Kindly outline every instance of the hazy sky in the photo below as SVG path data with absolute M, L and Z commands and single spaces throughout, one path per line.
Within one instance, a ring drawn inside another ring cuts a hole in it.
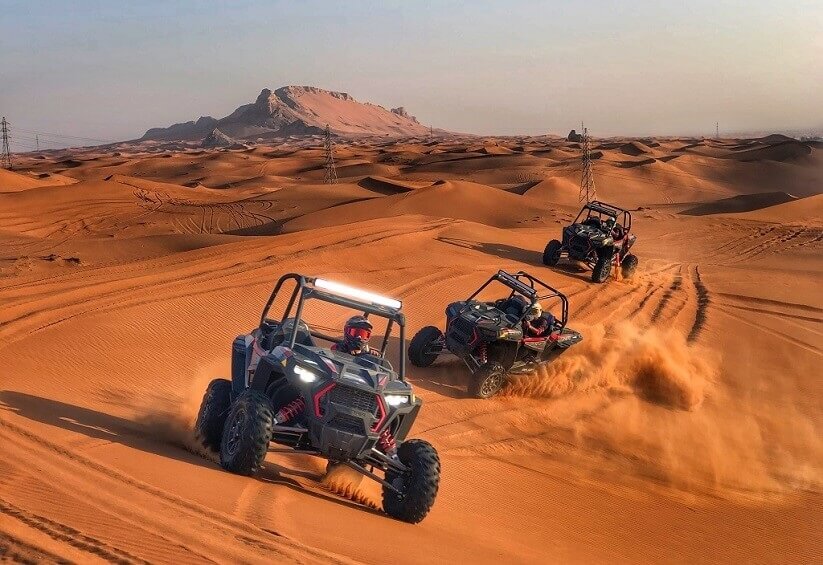
M 116 140 L 140 136 L 147 128 L 211 115 L 220 118 L 255 98 L 262 88 L 296 84 L 338 90 L 387 107 L 404 106 L 423 123 L 457 131 L 487 134 L 567 133 L 584 119 L 595 135 L 712 134 L 717 120 L 723 132 L 823 127 L 823 0 L 808 1 L 548 1 L 275 2 L 270 0 L 221 2 L 0 0 L 0 111 L 16 128 Z

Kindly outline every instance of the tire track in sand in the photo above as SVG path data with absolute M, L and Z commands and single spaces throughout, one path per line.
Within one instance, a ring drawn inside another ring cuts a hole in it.
M 34 564 L 69 564 L 72 562 L 64 557 L 53 554 L 35 546 L 31 545 L 8 534 L 0 531 L 0 561 L 4 561 L 8 560 L 15 563 Z
M 708 309 L 711 302 L 710 294 L 707 287 L 703 282 L 699 270 L 699 266 L 696 265 L 692 272 L 693 283 L 697 294 L 697 309 L 693 323 L 687 338 L 688 342 L 695 342 L 702 332 L 706 323 Z
M 132 555 L 125 551 L 107 544 L 97 539 L 56 521 L 28 512 L 0 499 L 0 513 L 48 535 L 52 539 L 65 543 L 83 551 L 94 555 L 112 563 L 127 565 L 135 563 L 147 564 L 150 562 Z
M 215 556 L 216 560 L 237 561 L 239 557 L 256 562 L 271 560 L 278 562 L 318 562 L 352 563 L 349 559 L 311 547 L 281 535 L 265 531 L 258 526 L 163 490 L 52 442 L 5 419 L 0 418 L 0 440 L 10 453 L 18 455 L 21 462 L 35 460 L 37 465 L 26 467 L 39 480 L 49 485 L 52 490 L 66 490 L 82 494 L 84 502 L 99 507 L 131 529 L 140 529 L 164 541 L 163 548 L 182 550 L 185 555 L 207 561 L 205 554 Z M 249 553 L 239 554 L 238 540 Z M 240 537 L 253 539 L 254 545 L 246 543 Z
M 680 293 L 683 281 L 682 272 L 682 265 L 680 265 L 677 272 L 674 276 L 670 285 L 663 295 L 660 301 L 652 314 L 650 321 L 655 324 L 660 319 L 663 312 L 675 296 Z M 676 316 L 676 312 L 672 317 L 672 319 Z

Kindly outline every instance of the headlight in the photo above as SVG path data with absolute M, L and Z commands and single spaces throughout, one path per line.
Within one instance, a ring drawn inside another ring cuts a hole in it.
M 401 395 L 390 394 L 385 396 L 386 403 L 393 407 L 396 407 L 409 402 L 409 396 Z
M 311 383 L 317 380 L 317 374 L 311 371 L 300 366 L 295 366 L 294 370 L 295 374 L 299 377 L 301 381 L 307 383 Z

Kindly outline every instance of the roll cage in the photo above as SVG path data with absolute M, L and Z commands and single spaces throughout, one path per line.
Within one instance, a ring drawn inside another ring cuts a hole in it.
M 364 299 L 360 300 L 343 292 L 318 287 L 318 281 L 324 285 L 332 284 L 336 287 L 344 287 L 317 277 L 309 277 L 290 272 L 279 279 L 266 303 L 260 318 L 260 329 L 264 328 L 268 322 L 281 323 L 290 318 L 294 319 L 290 333 L 283 343 L 290 348 L 294 348 L 300 328 L 300 322 L 306 300 L 314 299 L 334 304 L 362 312 L 364 316 L 373 315 L 388 319 L 383 341 L 381 345 L 379 357 L 384 360 L 394 323 L 399 326 L 399 353 L 398 376 L 403 381 L 405 377 L 405 317 L 401 310 L 402 304 L 398 301 L 384 298 L 372 293 L 351 288 L 351 290 L 366 297 L 370 296 L 388 302 L 395 302 L 397 307 Z M 296 283 L 282 317 L 278 321 L 267 316 L 283 284 L 291 279 Z M 335 343 L 339 338 L 312 329 L 307 323 L 311 337 Z
M 511 274 L 501 270 L 491 277 L 466 300 L 472 300 L 493 282 L 499 282 L 513 290 L 506 299 L 510 299 L 516 294 L 523 295 L 532 306 L 539 301 L 558 297 L 561 303 L 560 331 L 566 326 L 568 319 L 568 299 L 564 294 L 533 276 L 521 271 Z M 527 314 L 527 310 L 516 320 L 520 324 Z
M 598 201 L 593 201 L 586 204 L 581 210 L 573 223 L 576 224 L 583 223 L 592 216 L 596 214 L 601 221 L 603 216 L 609 217 L 619 221 L 626 232 L 630 231 L 632 220 L 631 213 L 627 210 L 619 208 L 615 206 Z

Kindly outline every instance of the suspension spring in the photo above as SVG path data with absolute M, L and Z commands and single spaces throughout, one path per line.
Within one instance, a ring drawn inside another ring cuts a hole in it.
M 396 442 L 389 428 L 386 428 L 380 435 L 378 440 L 378 444 L 385 454 L 391 456 L 395 456 L 397 449 Z
M 478 347 L 478 356 L 480 360 L 480 363 L 483 364 L 487 363 L 488 359 L 487 350 L 487 344 L 483 344 Z
M 281 424 L 286 422 L 293 418 L 298 414 L 304 410 L 305 403 L 302 397 L 294 400 L 277 412 L 274 419 L 274 424 Z

